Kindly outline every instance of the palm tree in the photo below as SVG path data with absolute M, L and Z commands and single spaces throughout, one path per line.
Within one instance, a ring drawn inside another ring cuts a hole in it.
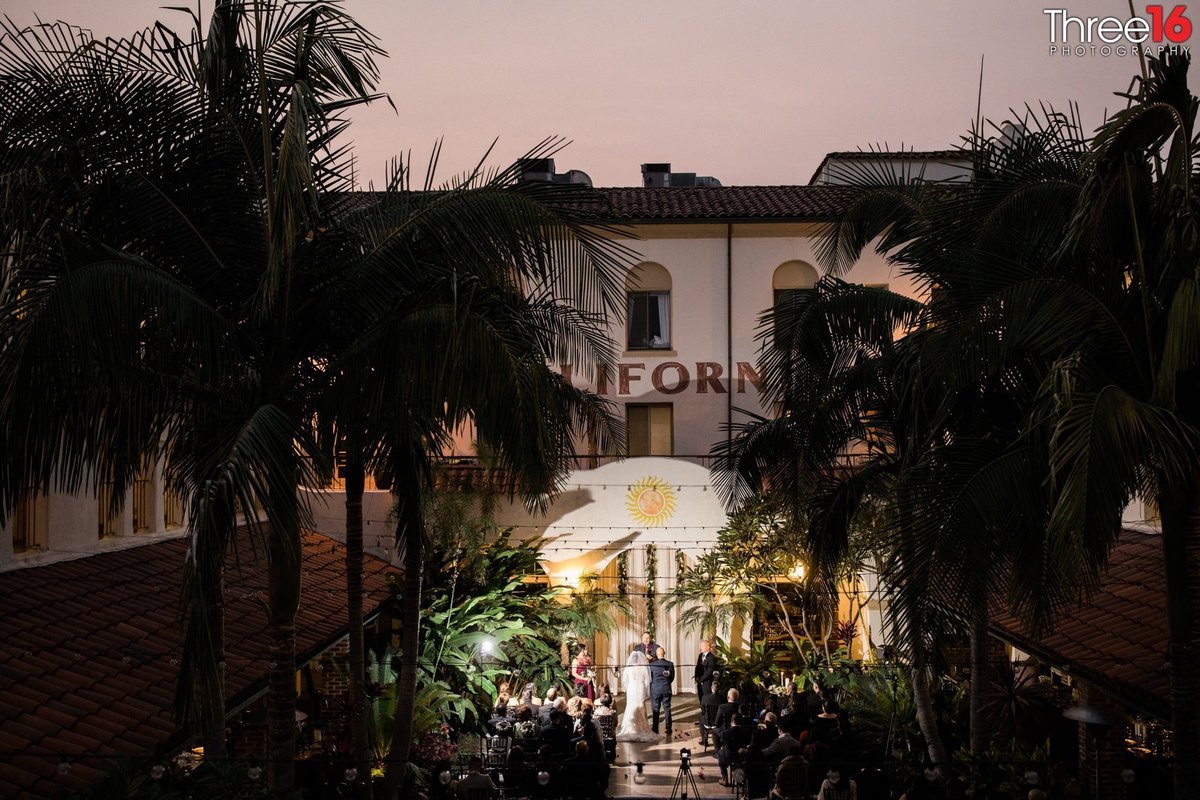
M 356 468 L 385 475 L 397 497 L 397 539 L 404 554 L 401 661 L 396 718 L 388 764 L 386 792 L 394 795 L 405 778 L 411 738 L 420 645 L 421 580 L 425 531 L 424 499 L 431 486 L 433 460 L 449 432 L 469 423 L 501 472 L 511 477 L 510 491 L 536 504 L 555 491 L 564 476 L 575 433 L 609 440 L 615 424 L 603 400 L 566 382 L 549 368 L 547 358 L 567 357 L 583 365 L 610 364 L 613 358 L 605 331 L 609 315 L 617 313 L 628 252 L 585 209 L 593 195 L 583 187 L 519 182 L 519 164 L 489 175 L 477 172 L 444 187 L 423 186 L 414 191 L 401 169 L 391 188 L 370 207 L 347 214 L 344 223 L 358 241 L 346 278 L 388 290 L 354 294 L 356 305 L 343 317 L 361 321 L 343 349 L 328 362 L 328 401 L 355 451 Z M 529 158 L 550 153 L 559 144 L 550 140 L 529 154 Z M 361 525 L 347 532 L 361 537 Z
M 1054 314 L 1054 305 L 1039 302 L 1044 293 L 1019 286 L 1009 290 L 1013 307 L 1009 329 L 1022 339 L 1037 334 L 1053 345 L 1055 360 L 1046 378 L 1039 418 L 1049 441 L 1049 469 L 1056 500 L 1049 523 L 1050 542 L 1079 542 L 1084 572 L 1094 576 L 1118 536 L 1123 508 L 1134 497 L 1155 501 L 1161 512 L 1168 616 L 1176 797 L 1195 797 L 1200 781 L 1200 631 L 1193 618 L 1200 605 L 1200 526 L 1200 323 L 1200 210 L 1192 186 L 1200 164 L 1194 126 L 1198 102 L 1187 86 L 1189 56 L 1165 55 L 1151 60 L 1129 107 L 1117 113 L 1092 137 L 1082 183 L 1055 260 L 1058 303 L 1070 312 Z
M 836 597 L 836 581 L 849 550 L 854 516 L 875 497 L 895 497 L 900 520 L 908 520 L 904 499 L 894 490 L 901 474 L 921 455 L 920 437 L 910 433 L 904 395 L 898 387 L 901 356 L 895 334 L 914 326 L 923 306 L 918 302 L 886 291 L 847 284 L 835 278 L 823 278 L 816 287 L 765 313 L 761 322 L 763 403 L 780 409 L 774 419 L 750 414 L 750 421 L 737 426 L 733 438 L 714 447 L 716 484 L 730 503 L 738 503 L 767 488 L 784 501 L 794 519 L 808 519 L 803 557 L 810 596 Z M 925 636 L 909 635 L 914 665 L 912 680 L 919 721 L 933 762 L 946 764 L 947 756 L 933 715 L 926 666 L 931 651 Z M 916 621 L 927 622 L 933 605 L 923 601 L 908 610 L 909 631 L 922 630 Z M 854 469 L 848 469 L 847 454 L 854 452 Z M 901 563 L 917 563 L 913 556 L 901 555 Z M 909 541 L 901 531 L 896 537 L 898 543 Z
M 299 599 L 299 527 L 304 515 L 295 486 L 315 483 L 307 392 L 321 319 L 322 282 L 331 275 L 324 245 L 312 239 L 322 217 L 321 195 L 349 187 L 348 153 L 334 142 L 345 125 L 340 110 L 372 98 L 379 49 L 373 38 L 333 3 L 218 2 L 209 25 L 181 36 L 161 25 L 129 39 L 101 43 L 64 24 L 5 30 L 0 77 L 6 251 L 3 371 L 4 509 L 23 485 L 72 491 L 107 480 L 121 498 L 145 458 L 163 458 L 169 483 L 191 507 L 188 600 L 203 612 L 191 614 L 180 693 L 183 722 L 219 726 L 225 717 L 217 664 L 221 643 L 212 626 L 226 548 L 235 538 L 236 513 L 253 521 L 257 504 L 265 508 L 271 636 L 269 773 L 272 790 L 287 795 L 294 785 L 294 618 Z M 195 702 L 191 677 L 204 698 Z
M 933 316 L 942 330 L 921 347 L 928 375 L 936 375 L 951 394 L 1000 380 L 1018 387 L 1025 418 L 1018 437 L 1000 436 L 990 456 L 975 459 L 977 476 L 990 468 L 991 482 L 958 470 L 964 508 L 1019 504 L 1035 524 L 1016 538 L 1009 564 L 1009 601 L 1032 622 L 1044 621 L 1076 588 L 1093 586 L 1119 531 L 1122 511 L 1132 497 L 1157 501 L 1162 517 L 1171 643 L 1172 693 L 1177 755 L 1175 775 L 1177 795 L 1188 796 L 1200 782 L 1200 724 L 1196 701 L 1200 678 L 1194 659 L 1198 633 L 1192 622 L 1200 568 L 1195 521 L 1198 504 L 1196 336 L 1197 209 L 1190 182 L 1196 173 L 1195 98 L 1187 88 L 1188 58 L 1169 55 L 1152 60 L 1129 104 L 1089 139 L 1073 118 L 1048 111 L 1039 118 L 1031 114 L 997 137 L 971 136 L 976 175 L 952 213 L 926 215 L 937 223 L 917 228 L 900 204 L 892 204 L 870 224 L 845 225 L 834 253 L 852 257 L 888 224 L 892 226 L 881 246 L 904 270 L 942 291 Z M 1046 498 L 1037 487 L 1041 475 L 1052 493 L 1048 518 Z M 1025 469 L 1035 480 L 1014 480 Z

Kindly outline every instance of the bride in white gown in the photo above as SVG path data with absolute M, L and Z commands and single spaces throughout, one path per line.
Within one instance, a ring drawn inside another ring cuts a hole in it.
M 615 738 L 620 741 L 646 742 L 659 740 L 659 736 L 651 731 L 647 718 L 646 703 L 649 698 L 649 661 L 642 652 L 635 650 L 629 656 L 622 678 L 622 684 L 626 697 L 625 709 Z

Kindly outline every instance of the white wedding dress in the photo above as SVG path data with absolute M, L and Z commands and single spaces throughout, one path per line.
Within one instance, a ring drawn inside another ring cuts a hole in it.
M 646 704 L 649 698 L 649 662 L 644 654 L 635 650 L 629 656 L 624 672 L 621 677 L 626 700 L 625 709 L 615 738 L 619 741 L 644 742 L 657 741 L 661 738 L 651 730 L 647 718 Z

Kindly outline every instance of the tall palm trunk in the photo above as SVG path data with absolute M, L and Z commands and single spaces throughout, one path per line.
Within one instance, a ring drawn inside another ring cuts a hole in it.
M 352 440 L 347 442 L 347 459 L 345 469 L 346 539 L 346 563 L 350 676 L 349 689 L 351 706 L 350 720 L 354 752 L 354 761 L 360 777 L 360 797 L 372 798 L 371 772 L 372 762 L 367 726 L 366 700 L 364 691 L 365 657 L 363 607 L 363 500 L 365 480 L 363 461 L 357 443 Z
M 969 740 L 970 752 L 974 755 L 981 755 L 987 750 L 991 740 L 992 732 L 989 720 L 985 708 L 991 680 L 991 673 L 988 656 L 987 616 L 984 610 L 972 611 L 970 631 L 970 673 L 971 677 L 969 701 Z
M 913 666 L 911 675 L 913 694 L 913 700 L 919 728 L 925 740 L 928 754 L 933 763 L 940 766 L 948 763 L 947 753 L 938 728 L 936 712 L 933 707 L 932 697 L 929 686 L 929 671 L 927 667 Z
M 225 653 L 223 562 L 217 562 L 214 574 L 210 575 L 204 590 L 206 605 L 208 631 L 211 641 L 215 683 L 205 691 L 207 696 L 202 699 L 204 705 L 202 741 L 206 760 L 221 760 L 227 757 L 225 733 L 225 670 L 222 665 L 225 661 Z
M 267 748 L 269 788 L 276 798 L 290 798 L 295 791 L 296 705 L 295 621 L 300 599 L 301 545 L 298 520 L 270 520 L 268 535 L 268 602 L 270 630 L 269 634 L 268 727 L 268 744 Z
M 1159 499 L 1162 521 L 1169 634 L 1169 662 L 1174 742 L 1174 797 L 1179 800 L 1200 798 L 1200 662 L 1200 647 L 1195 620 L 1200 613 L 1200 468 L 1194 468 L 1189 486 L 1183 491 L 1162 494 Z
M 391 800 L 399 796 L 402 781 L 406 781 L 412 740 L 412 729 L 419 665 L 420 631 L 424 522 L 421 507 L 423 477 L 416 463 L 417 454 L 408 454 L 408 459 L 398 468 L 394 477 L 398 506 L 397 539 L 404 551 L 404 570 L 401 612 L 401 668 L 397 680 L 397 700 L 391 748 L 387 757 L 386 770 L 385 797 Z

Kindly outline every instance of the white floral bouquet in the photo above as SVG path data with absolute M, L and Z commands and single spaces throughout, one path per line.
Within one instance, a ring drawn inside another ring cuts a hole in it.
M 773 685 L 768 688 L 768 692 L 774 696 L 783 697 L 788 697 L 791 693 L 791 686 L 787 684 L 781 684 L 777 685 Z

